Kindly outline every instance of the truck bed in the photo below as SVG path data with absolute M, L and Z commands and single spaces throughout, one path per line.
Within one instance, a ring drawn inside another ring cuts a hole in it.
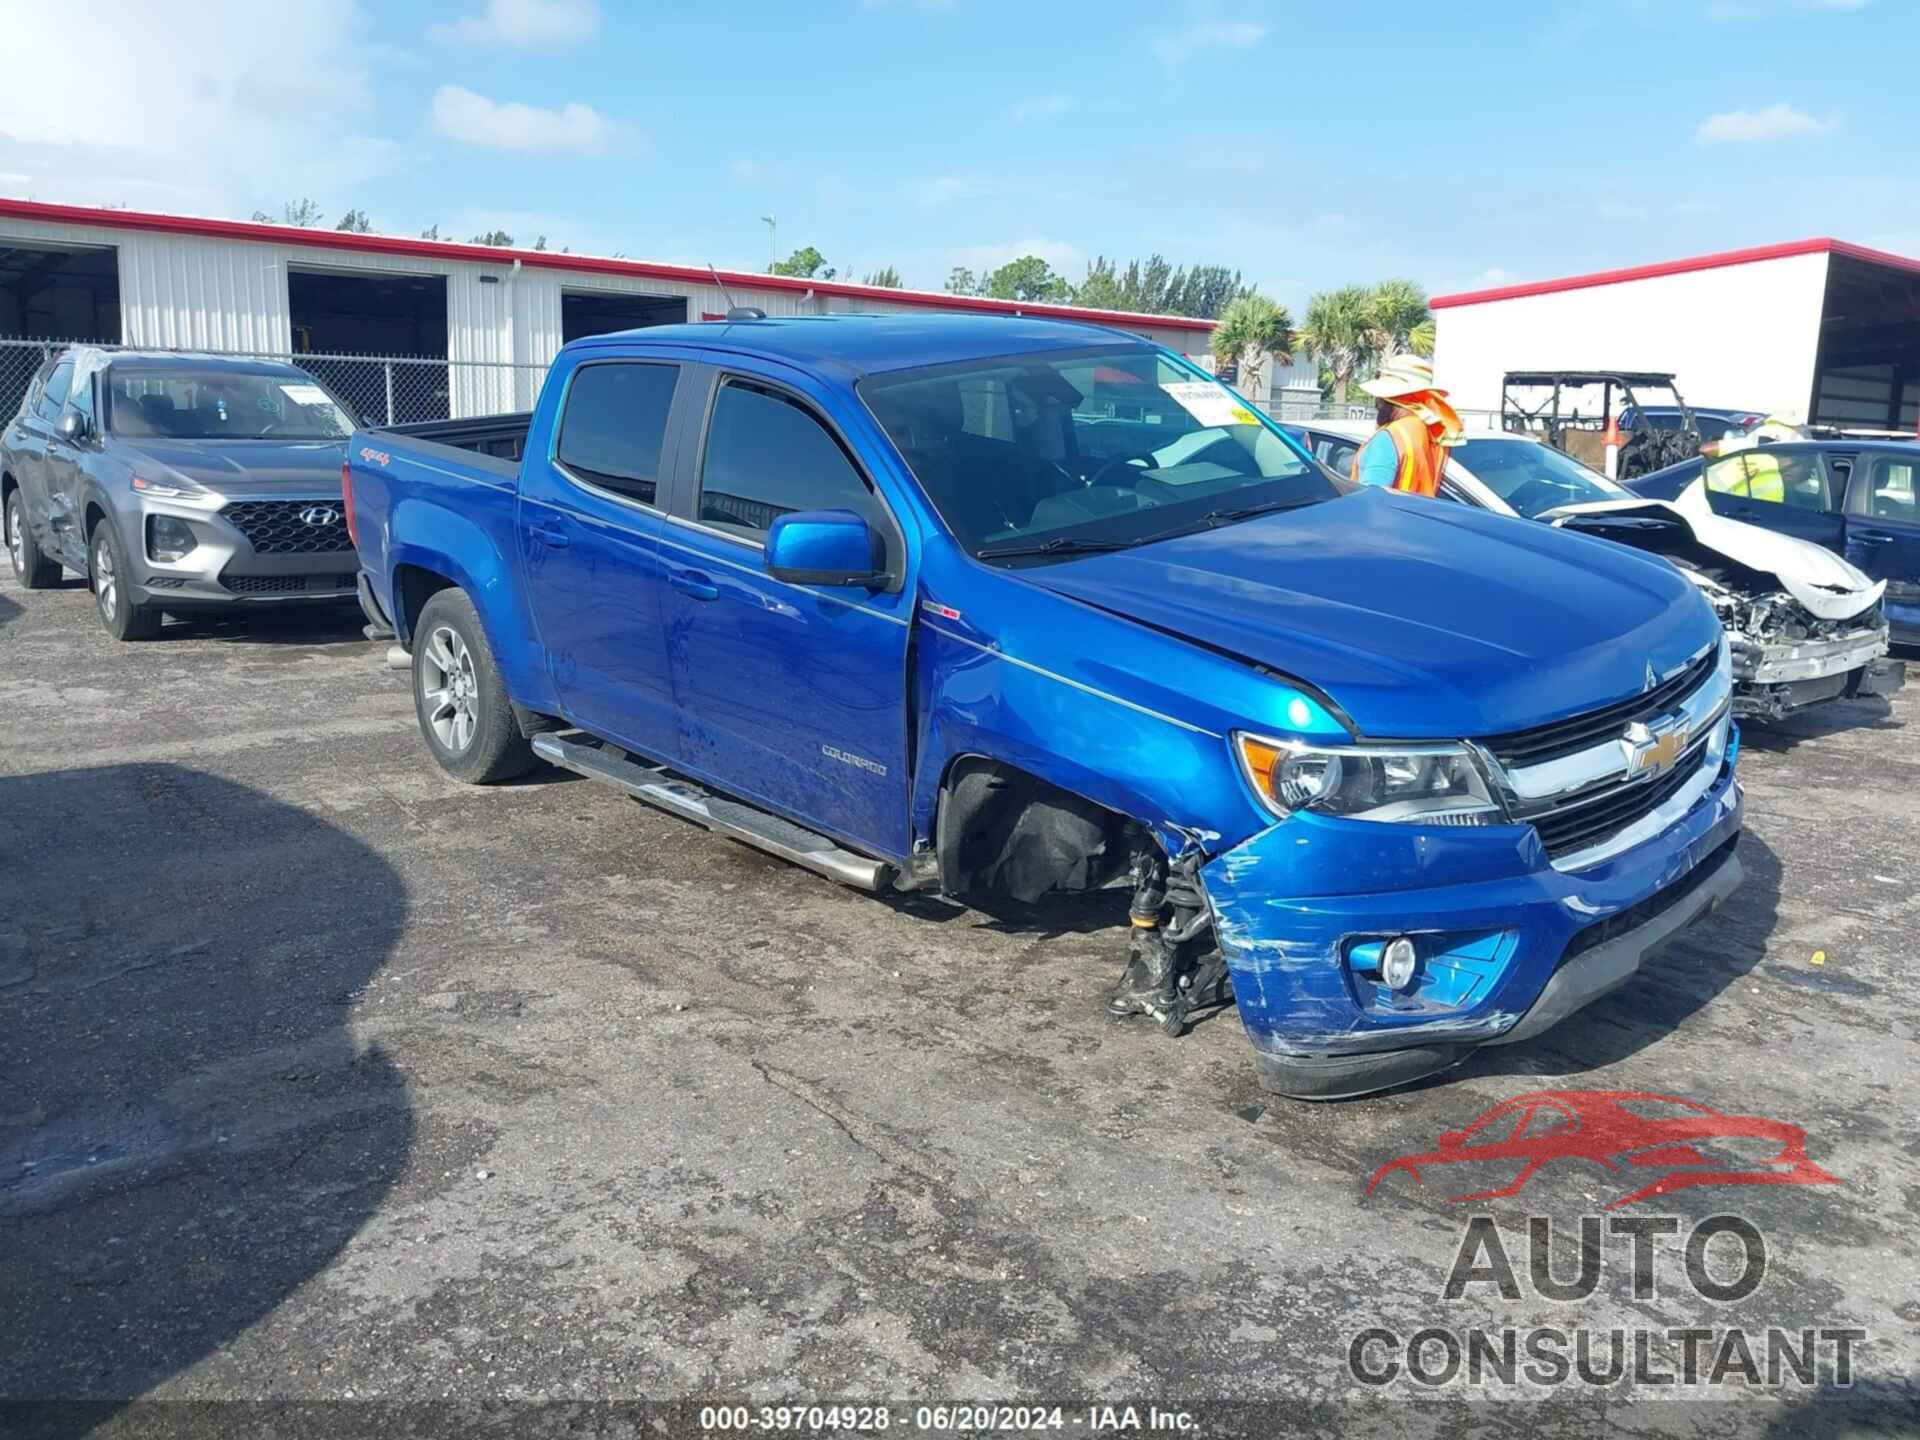
M 377 433 L 404 437 L 409 448 L 420 447 L 423 441 L 429 446 L 457 449 L 517 463 L 522 457 L 532 417 L 529 411 L 457 419 L 420 422 L 385 427 Z

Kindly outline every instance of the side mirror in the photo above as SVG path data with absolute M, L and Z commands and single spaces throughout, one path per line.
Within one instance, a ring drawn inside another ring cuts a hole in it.
M 89 433 L 89 427 L 84 417 L 77 412 L 69 410 L 62 413 L 56 424 L 57 433 L 64 439 L 77 442 L 86 438 Z
M 849 510 L 792 511 L 775 518 L 766 536 L 763 551 L 768 570 L 775 578 L 794 583 L 836 586 L 854 584 L 876 589 L 887 582 L 880 540 L 864 519 Z

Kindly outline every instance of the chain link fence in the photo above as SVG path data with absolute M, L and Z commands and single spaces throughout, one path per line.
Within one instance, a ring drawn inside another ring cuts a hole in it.
M 533 406 L 547 367 L 543 365 L 406 356 L 282 353 L 196 350 L 176 352 L 289 363 L 307 372 L 333 394 L 357 421 L 388 425 L 527 410 Z M 48 357 L 73 344 L 87 344 L 109 352 L 141 348 L 71 340 L 0 336 L 0 418 L 16 413 L 37 369 Z

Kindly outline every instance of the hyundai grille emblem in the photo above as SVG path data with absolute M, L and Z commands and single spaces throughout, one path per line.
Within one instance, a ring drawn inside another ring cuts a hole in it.
M 340 512 L 332 507 L 314 506 L 301 511 L 299 517 L 306 525 L 318 527 L 332 526 L 340 520 Z

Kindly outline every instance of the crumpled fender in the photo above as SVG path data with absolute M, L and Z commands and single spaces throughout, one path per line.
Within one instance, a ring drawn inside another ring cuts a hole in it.
M 1642 499 L 1593 502 L 1558 507 L 1540 517 L 1559 527 L 1581 529 L 1573 522 L 1586 515 L 1680 519 L 1700 546 L 1745 567 L 1774 577 L 1791 597 L 1819 619 L 1842 620 L 1864 613 L 1883 598 L 1885 581 L 1875 582 L 1840 556 L 1816 544 L 1713 513 L 1704 476 L 1694 481 L 1673 501 Z

